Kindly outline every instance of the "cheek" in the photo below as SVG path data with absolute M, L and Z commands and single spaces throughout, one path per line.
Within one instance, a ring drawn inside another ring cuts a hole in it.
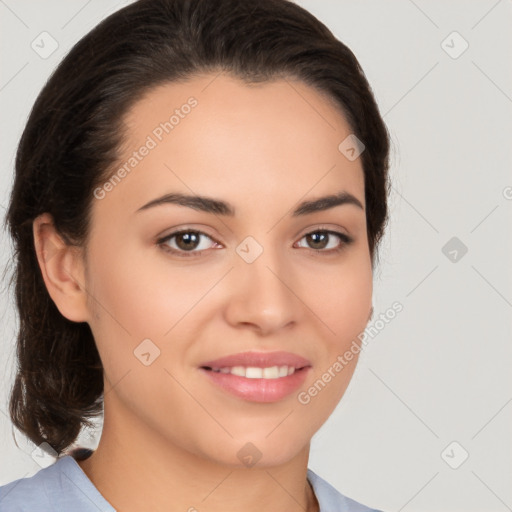
M 91 328 L 108 378 L 113 383 L 119 380 L 130 370 L 130 382 L 138 377 L 140 371 L 146 372 L 140 375 L 143 382 L 154 387 L 161 377 L 168 384 L 168 375 L 164 372 L 158 373 L 152 369 L 164 367 L 185 368 L 192 339 L 197 339 L 196 332 L 200 329 L 212 308 L 210 296 L 204 296 L 220 278 L 217 271 L 202 272 L 199 276 L 195 266 L 180 267 L 167 261 L 165 254 L 157 255 L 147 250 L 145 255 L 138 249 L 129 250 L 124 248 L 110 254 L 98 251 L 95 256 L 95 265 L 90 285 L 94 292 L 95 309 L 98 314 L 92 322 Z M 149 367 L 144 367 L 136 356 L 146 352 L 146 346 L 159 355 Z M 132 390 L 134 396 L 138 394 L 138 390 Z M 152 253 L 151 258 L 146 257 L 148 253 Z
M 153 337 L 162 339 L 169 330 L 196 305 L 210 285 L 208 281 L 197 279 L 196 272 L 192 267 L 180 267 L 166 261 L 166 255 L 155 253 L 158 249 L 145 252 L 152 255 L 149 259 L 140 249 L 128 247 L 110 256 L 99 251 L 95 268 L 93 288 L 95 295 L 104 308 L 99 308 L 103 324 L 119 331 L 121 335 L 131 333 L 133 337 Z
M 318 354 L 317 365 L 297 398 L 302 414 L 307 415 L 312 432 L 318 430 L 332 413 L 344 394 L 354 373 L 360 353 L 358 336 L 363 332 L 368 322 L 371 307 L 373 286 L 371 264 L 363 255 L 354 263 L 340 266 L 337 272 L 318 277 L 315 281 L 315 292 L 310 293 L 312 308 L 325 326 L 322 349 Z
M 315 305 L 310 307 L 326 327 L 330 337 L 337 346 L 342 346 L 351 342 L 352 338 L 357 336 L 366 326 L 371 308 L 373 287 L 371 261 L 363 255 L 355 256 L 337 267 L 322 273 L 317 272 L 314 279 L 310 281 L 305 295 Z

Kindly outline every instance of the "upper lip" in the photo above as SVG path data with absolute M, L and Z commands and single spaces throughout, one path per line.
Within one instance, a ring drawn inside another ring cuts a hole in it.
M 284 366 L 295 367 L 296 369 L 312 365 L 307 359 L 292 353 L 283 351 L 267 352 L 260 352 L 250 351 L 241 353 L 234 354 L 203 363 L 200 367 L 218 368 L 239 366 L 250 367 L 258 367 L 262 368 L 276 366 Z

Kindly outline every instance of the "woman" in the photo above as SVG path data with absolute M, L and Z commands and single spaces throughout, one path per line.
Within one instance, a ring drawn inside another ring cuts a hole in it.
M 389 137 L 366 78 L 352 52 L 307 11 L 286 0 L 139 0 L 103 21 L 72 48 L 38 96 L 18 148 L 15 181 L 6 220 L 15 244 L 15 284 L 20 323 L 17 352 L 19 366 L 10 401 L 11 420 L 31 441 L 57 457 L 56 462 L 30 478 L 18 480 L 0 488 L 0 510 L 178 510 L 367 511 L 371 509 L 342 495 L 307 467 L 310 441 L 341 399 L 355 368 L 359 351 L 357 342 L 371 316 L 372 274 L 387 217 Z M 104 424 L 97 450 L 79 450 L 73 445 L 83 425 L 104 412 Z

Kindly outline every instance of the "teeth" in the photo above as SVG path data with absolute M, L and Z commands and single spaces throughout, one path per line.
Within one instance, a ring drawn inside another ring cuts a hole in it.
M 291 375 L 295 372 L 295 367 L 291 366 L 292 367 L 286 366 L 277 366 L 261 368 L 259 367 L 246 367 L 240 366 L 216 368 L 212 368 L 212 371 L 225 374 L 230 373 L 237 376 L 253 379 L 255 378 L 274 379 Z
M 288 367 L 286 366 L 280 366 L 279 369 L 279 377 L 283 377 L 288 375 Z
M 279 367 L 277 366 L 272 366 L 274 367 L 263 368 L 262 371 L 262 377 L 268 379 L 275 379 L 279 377 Z
M 240 366 L 234 366 L 236 367 L 232 367 L 230 373 L 237 376 L 245 377 L 246 375 L 246 370 L 244 367 Z

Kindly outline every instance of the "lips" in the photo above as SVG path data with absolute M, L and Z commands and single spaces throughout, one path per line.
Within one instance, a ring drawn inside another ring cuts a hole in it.
M 289 352 L 245 352 L 243 353 L 235 354 L 203 363 L 200 366 L 204 368 L 219 368 L 240 366 L 245 367 L 254 367 L 263 368 L 277 366 L 283 366 L 294 367 L 298 369 L 309 366 L 312 364 L 305 358 Z
M 219 388 L 228 393 L 248 401 L 259 402 L 275 402 L 281 400 L 289 395 L 304 383 L 311 365 L 308 360 L 298 355 L 287 352 L 245 352 L 205 362 L 199 368 L 201 372 L 207 376 L 209 380 Z

